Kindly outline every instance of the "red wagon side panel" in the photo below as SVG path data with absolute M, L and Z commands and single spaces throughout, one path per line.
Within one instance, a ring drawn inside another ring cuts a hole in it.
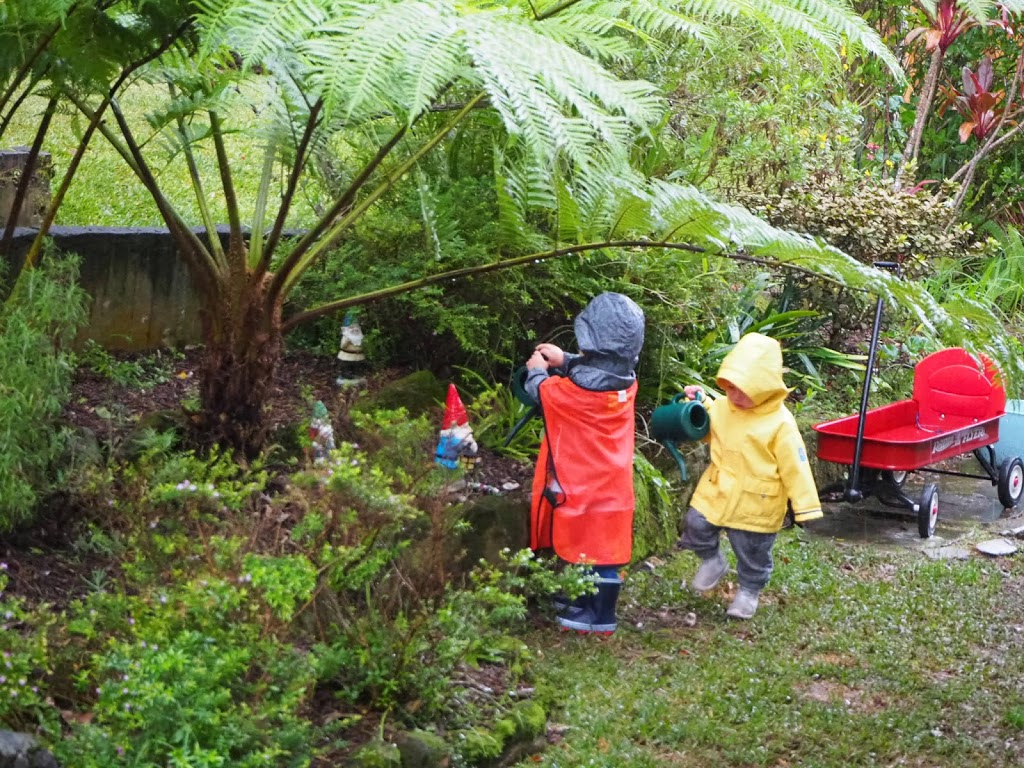
M 914 470 L 995 443 L 998 439 L 999 420 L 1005 407 L 1005 393 L 989 360 L 980 363 L 963 349 L 951 348 L 929 355 L 915 367 L 914 398 L 871 409 L 865 412 L 861 464 L 869 469 Z M 853 463 L 860 415 L 854 415 L 813 426 L 818 436 L 817 455 L 820 459 L 848 465 Z

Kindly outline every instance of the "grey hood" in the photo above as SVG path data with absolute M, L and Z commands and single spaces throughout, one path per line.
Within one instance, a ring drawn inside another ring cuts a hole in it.
M 575 320 L 574 330 L 582 356 L 569 367 L 569 376 L 578 385 L 591 390 L 610 390 L 626 388 L 637 378 L 634 370 L 643 346 L 645 321 L 643 312 L 638 305 L 625 295 L 608 292 L 596 296 Z
M 608 292 L 599 295 L 592 300 L 576 319 L 574 329 L 580 351 L 590 359 L 609 358 L 625 361 L 632 367 L 637 361 L 644 342 L 644 314 L 638 305 L 625 295 Z

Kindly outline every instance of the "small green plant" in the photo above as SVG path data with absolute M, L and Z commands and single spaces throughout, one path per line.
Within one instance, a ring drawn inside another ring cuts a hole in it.
M 68 627 L 72 638 L 88 647 L 103 638 L 87 660 L 80 660 L 76 680 L 80 699 L 91 715 L 75 725 L 69 738 L 60 740 L 55 749 L 64 764 L 92 768 L 145 765 L 212 766 L 307 766 L 310 756 L 310 725 L 300 712 L 312 689 L 311 668 L 305 656 L 265 631 L 265 610 L 274 607 L 260 599 L 268 585 L 274 594 L 292 579 L 277 580 L 270 571 L 262 570 L 260 588 L 242 574 L 231 578 L 227 572 L 205 571 L 170 584 L 155 586 L 131 596 L 96 593 L 73 607 Z
M 157 351 L 153 355 L 118 358 L 93 340 L 88 339 L 79 355 L 79 362 L 93 372 L 126 388 L 145 390 L 168 381 L 172 375 L 174 363 L 184 357 L 180 353 Z
M 30 730 L 39 725 L 52 724 L 54 712 L 46 701 L 45 678 L 51 670 L 51 661 L 46 634 L 56 619 L 45 607 L 33 611 L 26 607 L 23 600 L 4 596 L 8 585 L 8 564 L 0 561 L 0 722 L 4 723 L 4 727 Z
M 412 603 L 393 616 L 383 615 L 373 600 L 368 606 L 369 610 L 337 638 L 314 649 L 319 680 L 348 703 L 371 702 L 379 709 L 399 711 L 407 702 L 416 701 L 415 713 L 406 710 L 404 717 L 412 723 L 423 723 L 442 716 L 450 724 L 461 723 L 459 712 L 448 711 L 454 694 L 452 679 L 458 666 L 498 662 L 517 663 L 527 655 L 522 641 L 508 634 L 509 628 L 524 620 L 528 599 L 561 591 L 574 597 L 589 589 L 591 581 L 581 568 L 570 567 L 556 573 L 549 563 L 528 550 L 513 553 L 506 550 L 498 564 L 481 562 L 470 574 L 468 588 L 450 587 L 436 604 L 429 602 Z
M 483 376 L 469 369 L 461 368 L 460 372 L 467 381 L 474 396 L 467 408 L 477 441 L 489 450 L 523 461 L 529 461 L 535 458 L 542 434 L 543 425 L 538 413 L 518 400 L 510 387 L 500 383 L 490 384 Z

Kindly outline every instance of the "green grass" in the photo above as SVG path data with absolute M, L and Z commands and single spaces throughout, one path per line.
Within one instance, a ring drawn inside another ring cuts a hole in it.
M 164 225 L 151 197 L 107 140 L 98 132 L 93 138 L 58 214 L 56 225 L 141 227 Z M 171 156 L 158 139 L 154 139 L 145 117 L 165 99 L 166 91 L 141 82 L 125 91 L 121 98 L 122 107 L 137 136 L 165 194 L 190 225 L 200 226 L 202 222 L 183 155 Z M 229 133 L 225 141 L 244 222 L 250 225 L 262 169 L 263 154 L 260 142 L 249 133 Z M 80 115 L 63 112 L 55 116 L 43 148 L 51 154 L 54 173 L 51 189 L 59 185 L 86 125 Z M 208 142 L 195 150 L 209 206 L 216 221 L 222 223 L 228 221 L 212 145 Z M 3 146 L 31 146 L 46 100 L 36 97 L 25 101 L 3 138 Z M 302 228 L 314 220 L 313 205 L 318 204 L 322 191 L 307 183 L 300 191 L 288 226 Z M 255 121 L 250 108 L 242 104 L 228 117 L 225 124 L 251 127 Z M 261 104 L 262 95 L 252 93 L 251 104 Z M 272 207 L 277 188 L 275 184 L 270 201 Z M 111 117 L 107 124 L 115 125 Z
M 540 757 L 520 764 L 567 768 L 574 766 L 867 766 L 878 765 L 979 766 L 1017 764 L 1024 719 L 1020 625 L 1024 618 L 1018 587 L 1024 568 L 1014 560 L 930 561 L 917 552 L 884 552 L 806 537 L 800 532 L 783 532 L 776 547 L 776 570 L 756 617 L 750 622 L 726 621 L 727 588 L 702 598 L 682 589 L 681 582 L 696 570 L 696 558 L 687 552 L 672 556 L 656 573 L 636 573 L 627 580 L 618 634 L 609 640 L 556 634 L 552 629 L 531 638 L 531 645 L 543 650 L 535 671 L 539 694 L 556 707 L 554 719 L 569 726 L 563 740 Z M 682 620 L 689 611 L 699 617 L 693 628 Z

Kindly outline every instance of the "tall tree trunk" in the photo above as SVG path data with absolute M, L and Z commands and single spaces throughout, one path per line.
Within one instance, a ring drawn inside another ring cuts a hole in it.
M 256 284 L 248 283 L 235 295 L 215 308 L 203 321 L 205 347 L 199 373 L 200 381 L 201 412 L 196 427 L 206 440 L 233 447 L 239 455 L 254 459 L 265 444 L 268 430 L 265 408 L 276 369 L 283 350 L 280 307 L 276 306 L 271 314 L 266 311 L 266 293 L 270 279 L 265 279 Z
M 944 56 L 942 48 L 937 46 L 933 53 L 930 65 L 924 81 L 918 103 L 915 119 L 895 180 L 895 187 L 900 188 L 908 164 L 917 159 L 924 131 L 937 88 L 938 81 Z

